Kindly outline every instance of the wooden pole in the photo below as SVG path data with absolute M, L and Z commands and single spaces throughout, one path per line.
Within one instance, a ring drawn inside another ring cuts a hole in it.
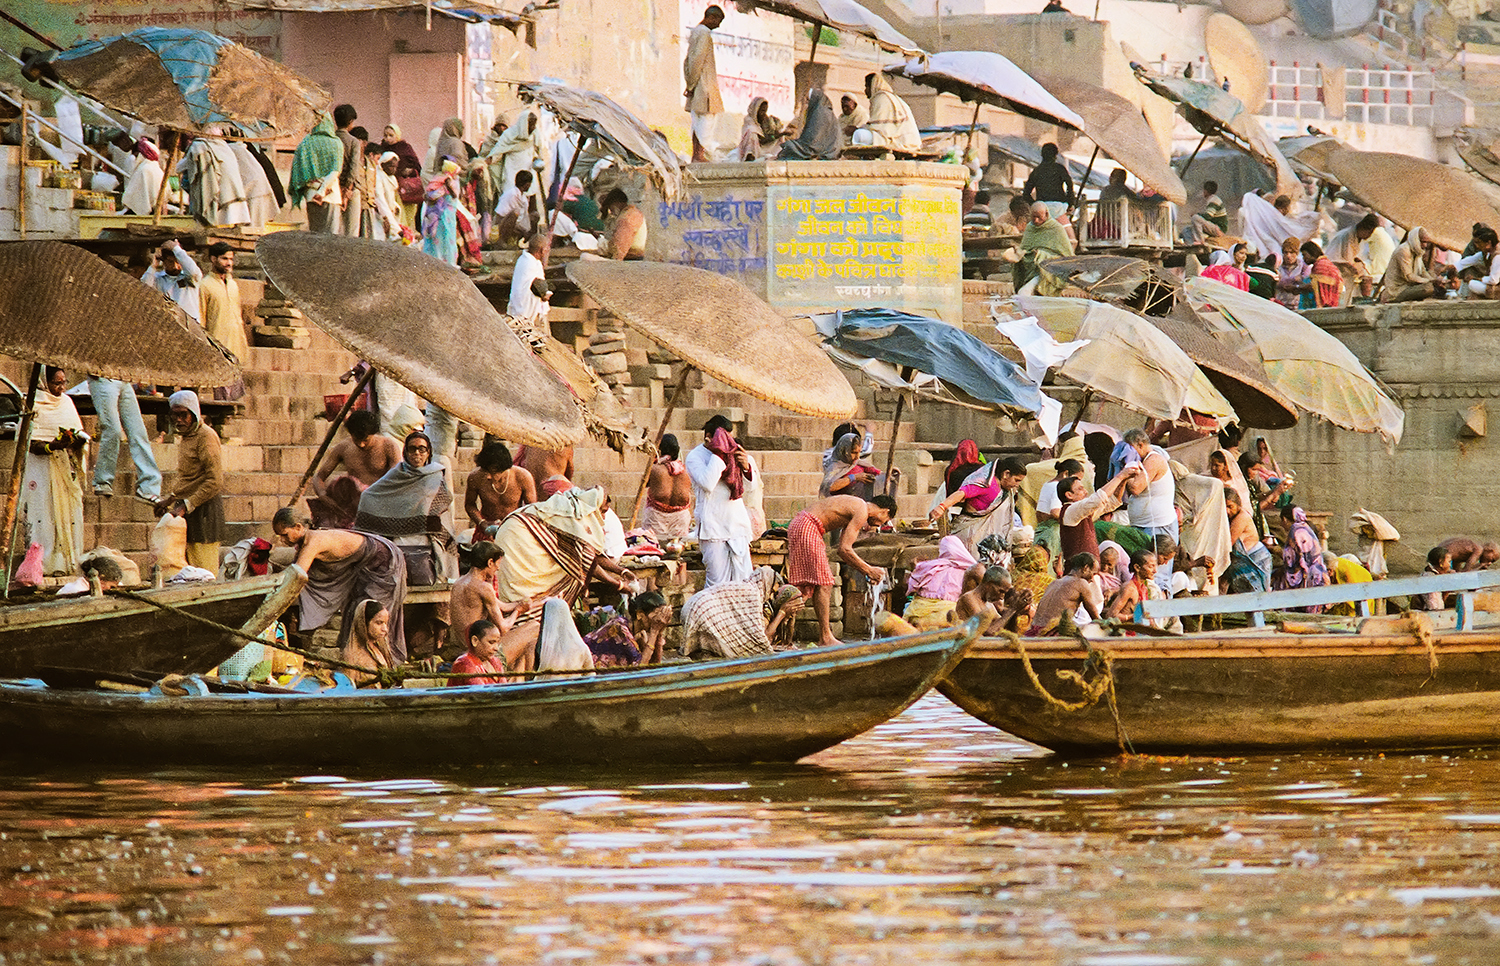
M 1070 427 L 1068 432 L 1076 432 L 1078 426 L 1086 412 L 1091 399 L 1092 393 L 1092 389 L 1085 389 L 1078 413 Z
M 23 240 L 27 239 L 26 211 L 27 191 L 26 191 L 27 134 L 29 126 L 29 105 L 23 101 L 21 123 L 21 132 L 19 150 L 18 191 L 18 203 L 17 220 L 19 237 Z
M 686 387 L 693 370 L 692 366 L 684 363 L 682 373 L 675 386 L 653 441 L 653 449 L 658 448 L 667 428 L 670 419 Z M 648 463 L 638 488 L 631 516 L 627 530 L 634 529 L 639 518 L 651 470 L 655 461 L 648 458 Z
M 1208 135 L 1204 134 L 1184 165 L 1179 175 L 1180 178 L 1185 177 L 1191 165 L 1207 139 Z
M 164 167 L 162 180 L 153 209 L 153 225 L 160 225 L 164 211 L 165 200 L 171 177 L 172 170 L 175 166 L 179 141 L 176 132 L 168 131 L 172 138 L 172 145 L 169 151 L 166 167 Z
M 340 427 L 360 396 L 372 380 L 375 373 L 374 366 L 368 366 L 366 371 L 357 382 L 345 400 L 344 404 L 334 418 L 320 447 L 315 454 L 287 505 L 293 505 L 302 497 L 321 461 L 324 457 Z
M 888 448 L 887 461 L 885 472 L 888 481 L 893 464 L 900 421 L 906 398 L 906 393 L 902 392 L 899 396 L 892 423 L 891 438 Z M 909 382 L 915 370 L 910 366 L 902 368 L 901 375 L 903 380 Z
M 557 201 L 551 214 L 549 229 L 544 244 L 542 262 L 545 269 L 550 257 L 552 239 L 563 202 L 563 195 L 572 177 L 585 145 L 589 139 L 589 135 L 580 132 L 577 147 L 568 167 L 557 193 Z
M 8 599 L 11 573 L 11 553 L 14 542 L 13 531 L 16 523 L 18 501 L 29 449 L 36 397 L 43 369 L 42 363 L 33 363 L 16 438 L 16 448 L 2 517 L 0 517 L 0 552 L 0 567 L 3 567 L 4 586 L 0 593 Z
M 982 104 L 976 100 L 970 127 L 968 132 L 965 152 L 966 156 L 972 150 L 974 138 L 976 132 L 979 115 Z
M 1082 210 L 1084 199 L 1084 192 L 1092 172 L 1092 168 L 1096 160 L 1100 150 L 1096 144 L 1087 166 L 1081 182 L 1078 188 L 1075 199 L 1075 205 L 1073 210 L 1075 223 L 1078 215 Z
M 812 24 L 812 43 L 808 63 L 810 64 L 814 62 L 816 53 L 821 37 L 823 25 L 816 22 Z

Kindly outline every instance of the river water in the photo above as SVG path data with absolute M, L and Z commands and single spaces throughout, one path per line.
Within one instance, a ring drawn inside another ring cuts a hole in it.
M 1500 763 L 1494 753 L 1063 761 L 972 720 L 934 693 L 891 723 L 795 766 L 604 773 L 516 769 L 410 775 L 277 772 L 11 773 L 0 778 L 0 963 L 621 963 L 872 964 L 1016 962 L 1117 966 L 1279 963 L 1439 964 L 1500 962 Z

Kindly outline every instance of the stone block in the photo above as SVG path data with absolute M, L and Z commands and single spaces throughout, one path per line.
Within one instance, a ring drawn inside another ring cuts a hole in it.
M 587 356 L 586 359 L 597 374 L 602 377 L 627 373 L 628 367 L 627 359 L 624 353 L 611 353 L 603 356 Z

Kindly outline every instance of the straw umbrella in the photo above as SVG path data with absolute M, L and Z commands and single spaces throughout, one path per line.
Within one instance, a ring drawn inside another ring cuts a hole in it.
M 1341 427 L 1360 432 L 1378 433 L 1390 446 L 1401 441 L 1405 415 L 1388 390 L 1360 362 L 1344 344 L 1298 314 L 1280 305 L 1207 278 L 1195 277 L 1185 282 L 1186 295 L 1196 304 L 1206 303 L 1215 310 L 1198 313 L 1208 324 L 1235 330 L 1249 339 L 1264 366 L 1269 382 L 1296 405 Z
M 1224 419 L 1236 417 L 1234 409 L 1186 353 L 1143 317 L 1107 303 L 1084 299 L 1017 296 L 991 301 L 990 312 L 998 331 L 1021 349 L 1027 360 L 1028 375 L 1039 379 L 1050 365 L 1057 374 L 1085 388 L 1085 396 L 1077 418 L 1081 421 L 1092 394 L 1102 395 L 1138 412 L 1160 419 L 1177 420 L 1184 410 Z
M 1500 191 L 1461 168 L 1400 154 L 1360 151 L 1346 146 L 1329 152 L 1327 161 L 1331 175 L 1360 202 L 1404 228 L 1422 225 L 1441 247 L 1460 252 L 1470 240 L 1473 223 L 1500 224 Z
M 239 370 L 231 356 L 155 290 L 81 248 L 55 241 L 30 241 L 0 246 L 0 353 L 32 363 L 8 489 L 0 522 L 0 561 L 8 594 L 10 557 L 19 491 L 27 457 L 35 399 L 44 363 L 108 378 L 186 385 L 232 383 Z
M 368 361 L 373 369 L 350 394 L 351 402 L 377 370 L 466 421 L 514 442 L 553 448 L 571 445 L 587 434 L 573 395 L 553 373 L 541 365 L 463 272 L 416 249 L 373 240 L 297 232 L 279 232 L 262 237 L 255 250 L 272 283 L 312 321 L 355 354 Z M 336 418 L 296 492 L 299 497 L 342 421 L 343 412 Z
M 685 363 L 654 440 L 658 443 L 694 368 L 748 394 L 802 415 L 844 419 L 853 414 L 858 402 L 848 381 L 790 322 L 741 283 L 710 271 L 667 263 L 599 260 L 569 263 L 566 274 L 590 297 L 657 344 L 678 355 Z M 635 502 L 638 510 L 647 478 L 643 477 Z

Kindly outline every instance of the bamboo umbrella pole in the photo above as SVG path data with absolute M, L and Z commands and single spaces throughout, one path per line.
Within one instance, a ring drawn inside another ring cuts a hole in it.
M 179 141 L 176 132 L 169 131 L 172 137 L 172 145 L 169 151 L 167 163 L 163 171 L 163 177 L 153 209 L 153 225 L 160 225 L 164 210 L 165 199 L 170 182 L 172 170 L 175 166 Z
M 542 262 L 545 269 L 550 257 L 551 245 L 563 201 L 563 196 L 569 183 L 589 137 L 587 133 L 579 132 L 579 139 L 576 149 L 561 183 L 557 191 L 557 199 L 552 212 L 547 237 L 544 242 Z
M 329 449 L 338 430 L 343 424 L 348 414 L 371 381 L 376 371 L 373 366 L 369 366 L 348 395 L 343 405 L 332 421 L 323 441 L 302 477 L 296 489 L 288 501 L 288 505 L 295 504 L 303 495 L 319 465 Z
M 1184 165 L 1179 175 L 1180 178 L 1186 176 L 1188 170 L 1206 141 L 1209 135 L 1204 134 Z
M 682 373 L 669 399 L 663 416 L 653 441 L 653 453 L 657 450 L 665 433 L 670 419 L 685 389 L 695 367 L 684 363 Z M 648 458 L 648 462 L 637 491 L 628 529 L 634 529 L 640 516 L 643 499 L 649 480 L 651 470 L 655 460 Z
M 972 149 L 981 107 L 982 103 L 976 100 L 967 137 L 965 152 L 966 156 Z
M 11 557 L 19 496 L 29 448 L 36 396 L 44 367 L 38 362 L 32 365 L 28 386 L 16 435 L 16 446 L 6 498 L 0 525 L 0 561 L 5 580 L 0 593 L 8 599 L 11 573 Z
M 26 203 L 27 199 L 26 182 L 27 135 L 29 124 L 29 105 L 24 101 L 22 107 L 20 144 L 19 149 L 18 192 L 18 209 L 17 213 L 19 236 L 24 241 L 27 237 L 26 212 Z
M 900 392 L 892 423 L 891 438 L 889 442 L 885 474 L 888 481 L 894 461 L 894 455 L 901 417 L 906 399 L 906 392 Z M 910 382 L 914 372 L 913 367 L 902 367 L 901 376 L 904 381 Z
M 1073 211 L 1075 222 L 1077 216 L 1082 210 L 1084 199 L 1084 190 L 1087 186 L 1095 162 L 1101 149 L 1096 144 L 1092 153 L 1084 174 L 1077 191 L 1075 198 L 1075 205 Z

